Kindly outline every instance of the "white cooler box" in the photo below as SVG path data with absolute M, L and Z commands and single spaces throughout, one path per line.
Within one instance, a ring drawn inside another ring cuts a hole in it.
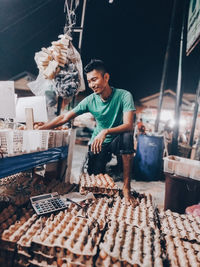
M 200 180 L 200 161 L 194 160 L 189 159 L 171 155 L 162 159 L 164 159 L 164 172 L 174 174 L 185 177 L 189 177 L 196 180 Z

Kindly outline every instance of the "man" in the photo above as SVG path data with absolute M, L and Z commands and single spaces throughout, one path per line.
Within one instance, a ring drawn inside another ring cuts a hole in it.
M 122 153 L 124 183 L 123 188 L 123 192 L 126 202 L 130 203 L 135 201 L 131 197 L 130 190 L 131 162 L 132 164 L 133 146 L 133 136 L 132 132 L 133 128 L 133 115 L 135 109 L 131 93 L 125 90 L 113 88 L 109 84 L 109 80 L 110 76 L 105 67 L 103 61 L 94 59 L 86 66 L 84 70 L 86 74 L 89 87 L 93 90 L 93 93 L 80 102 L 75 108 L 66 114 L 61 115 L 55 118 L 54 120 L 43 125 L 40 129 L 49 129 L 57 127 L 86 112 L 90 112 L 96 120 L 97 125 L 93 132 L 92 137 L 89 143 L 88 162 L 88 174 L 94 174 L 105 173 L 105 167 L 110 158 L 111 153 L 117 154 Z

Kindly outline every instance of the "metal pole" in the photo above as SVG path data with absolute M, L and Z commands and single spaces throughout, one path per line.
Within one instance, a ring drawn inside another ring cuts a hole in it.
M 178 140 L 179 128 L 180 112 L 182 96 L 181 90 L 183 83 L 183 78 L 182 74 L 183 68 L 183 59 L 185 55 L 185 48 L 186 40 L 185 27 L 186 19 L 185 21 L 186 15 L 186 4 L 187 0 L 185 1 L 184 10 L 184 11 L 182 23 L 181 37 L 180 44 L 179 58 L 178 75 L 176 93 L 175 113 L 175 123 L 173 131 L 172 146 L 172 154 L 177 155 L 178 149 Z
M 82 43 L 82 39 L 84 24 L 85 14 L 86 4 L 87 0 L 84 0 L 83 5 L 82 15 L 81 22 L 81 28 L 79 40 L 79 45 L 78 46 L 80 51 L 81 49 Z
M 175 13 L 176 12 L 177 0 L 174 0 L 171 19 L 169 35 L 168 40 L 165 56 L 163 69 L 161 82 L 160 89 L 160 93 L 158 102 L 158 106 L 157 117 L 155 123 L 155 132 L 158 132 L 160 117 L 161 110 L 162 106 L 164 91 L 164 90 L 166 86 L 167 77 L 167 73 L 169 62 L 169 57 L 171 45 L 173 31 L 174 31 Z
M 196 92 L 196 96 L 194 110 L 192 125 L 190 136 L 189 143 L 189 144 L 192 148 L 193 142 L 194 134 L 196 123 L 196 121 L 198 113 L 199 106 L 200 96 L 200 78 L 199 80 Z

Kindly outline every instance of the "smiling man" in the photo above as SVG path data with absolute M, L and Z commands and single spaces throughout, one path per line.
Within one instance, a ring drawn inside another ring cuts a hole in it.
M 131 93 L 125 90 L 113 88 L 109 84 L 109 80 L 110 76 L 102 60 L 93 59 L 85 68 L 84 70 L 86 74 L 89 87 L 92 89 L 93 93 L 80 102 L 74 109 L 66 114 L 61 115 L 54 119 L 54 120 L 43 125 L 40 129 L 51 129 L 59 126 L 84 113 L 89 112 L 93 115 L 96 121 L 96 127 L 93 132 L 92 137 L 89 143 L 88 160 L 88 174 L 94 174 L 105 173 L 105 168 L 107 163 L 110 159 L 111 154 L 122 155 L 123 169 L 123 180 L 124 178 L 123 193 L 127 203 L 133 203 L 134 201 L 130 194 L 130 182 L 132 161 L 134 149 L 133 148 L 133 117 L 135 108 Z

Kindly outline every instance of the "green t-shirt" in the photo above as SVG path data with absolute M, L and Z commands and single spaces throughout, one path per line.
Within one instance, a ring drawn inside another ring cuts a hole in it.
M 106 101 L 102 101 L 101 97 L 94 93 L 90 95 L 81 101 L 73 110 L 78 116 L 84 113 L 89 112 L 93 115 L 95 119 L 97 124 L 94 130 L 91 138 L 90 143 L 92 143 L 94 138 L 102 131 L 100 130 L 116 127 L 123 124 L 123 113 L 128 111 L 135 110 L 133 99 L 131 93 L 125 90 L 121 89 L 112 88 L 112 93 Z M 111 142 L 116 135 L 107 135 L 105 141 L 103 142 L 107 143 Z

